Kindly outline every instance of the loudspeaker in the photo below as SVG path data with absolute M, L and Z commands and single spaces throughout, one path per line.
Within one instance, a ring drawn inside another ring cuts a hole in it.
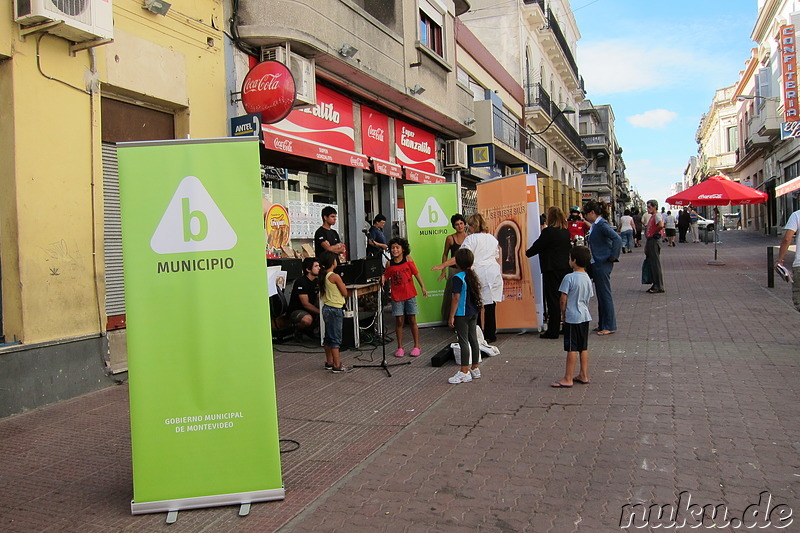
M 381 256 L 364 258 L 364 265 L 361 283 L 364 283 L 381 277 L 384 271 Z
M 344 351 L 350 349 L 355 348 L 354 330 L 353 317 L 345 317 L 344 319 L 342 331 L 342 339 L 340 347 L 340 351 Z
M 335 270 L 336 273 L 340 275 L 345 285 L 349 285 L 359 283 L 359 279 L 363 271 L 363 260 L 354 260 L 347 263 L 342 263 Z

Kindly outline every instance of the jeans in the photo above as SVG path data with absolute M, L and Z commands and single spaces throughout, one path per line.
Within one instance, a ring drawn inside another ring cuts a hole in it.
M 595 262 L 591 264 L 598 305 L 598 323 L 600 330 L 616 331 L 616 323 L 614 305 L 611 290 L 610 277 L 613 267 L 613 263 L 609 261 Z
M 622 244 L 623 248 L 627 248 L 628 250 L 632 249 L 634 244 L 633 235 L 633 230 L 626 230 L 621 233 L 620 236 L 622 240 Z
M 344 318 L 344 313 L 342 308 L 331 307 L 327 305 L 323 305 L 322 312 L 322 316 L 325 323 L 325 334 L 323 344 L 328 347 L 337 349 L 340 348 L 342 340 L 342 333 Z
M 800 267 L 792 267 L 793 275 L 792 296 L 794 308 L 798 311 L 800 311 Z

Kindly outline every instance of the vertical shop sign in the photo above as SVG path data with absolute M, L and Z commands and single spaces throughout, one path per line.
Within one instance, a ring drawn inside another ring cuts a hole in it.
M 135 514 L 282 499 L 284 495 L 281 476 L 274 372 L 268 308 L 263 215 L 259 175 L 259 147 L 257 137 L 240 138 L 122 143 L 118 147 L 125 287 L 128 325 L 129 386 L 134 490 L 131 510 Z
M 497 238 L 500 248 L 500 260 L 504 286 L 503 291 L 503 301 L 497 304 L 497 329 L 530 329 L 538 327 L 535 296 L 530 262 L 524 253 L 532 242 L 529 222 L 530 204 L 536 204 L 534 211 L 538 211 L 538 203 L 536 197 L 536 175 L 519 174 L 477 184 L 478 210 L 485 217 L 490 233 Z M 533 176 L 533 185 L 529 185 L 528 176 Z M 538 222 L 538 212 L 534 220 Z
M 442 310 L 442 300 L 447 280 L 437 280 L 441 272 L 430 270 L 434 265 L 439 264 L 445 240 L 451 231 L 450 217 L 458 211 L 458 191 L 455 183 L 441 183 L 424 185 L 408 185 L 404 186 L 406 226 L 409 244 L 418 269 L 428 292 L 428 297 L 417 296 L 417 300 L 419 311 L 417 320 L 420 325 L 435 325 L 443 323 Z
M 389 124 L 389 117 L 362 104 L 361 109 L 361 129 L 362 151 L 365 155 L 386 161 L 390 161 Z
M 436 137 L 431 133 L 395 119 L 395 134 L 396 156 L 397 161 L 404 166 L 428 173 L 436 173 Z
M 795 122 L 800 121 L 800 116 L 798 113 L 798 87 L 797 70 L 795 25 L 785 25 L 780 27 L 779 48 L 781 52 L 782 78 L 783 84 L 784 118 L 784 122 Z

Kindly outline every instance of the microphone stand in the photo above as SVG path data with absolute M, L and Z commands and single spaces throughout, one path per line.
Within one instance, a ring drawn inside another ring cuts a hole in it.
M 411 361 L 405 361 L 393 363 L 388 363 L 386 357 L 386 340 L 384 337 L 383 310 L 383 305 L 382 301 L 383 293 L 383 287 L 378 293 L 377 302 L 378 307 L 376 321 L 378 329 L 378 336 L 379 336 L 382 348 L 382 361 L 378 364 L 355 364 L 351 366 L 354 368 L 383 368 L 386 372 L 388 377 L 392 377 L 389 367 L 405 365 L 411 364 Z

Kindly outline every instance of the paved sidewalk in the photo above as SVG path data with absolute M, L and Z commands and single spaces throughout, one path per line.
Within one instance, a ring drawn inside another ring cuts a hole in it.
M 109 389 L 0 421 L 0 529 L 4 531 L 318 531 L 512 531 L 618 531 L 624 504 L 675 504 L 681 491 L 689 491 L 692 505 L 727 504 L 729 518 L 738 517 L 767 490 L 772 496 L 770 507 L 782 504 L 800 512 L 800 422 L 798 418 L 800 314 L 791 307 L 789 286 L 778 278 L 775 289 L 766 289 L 766 246 L 778 240 L 744 232 L 723 232 L 719 253 L 726 266 L 708 266 L 714 245 L 686 244 L 662 250 L 667 293 L 651 296 L 639 282 L 642 248 L 622 257 L 611 276 L 619 330 L 614 336 L 590 338 L 591 384 L 559 390 L 547 386 L 562 375 L 564 355 L 560 341 L 539 339 L 536 335 L 500 335 L 501 355 L 483 362 L 483 379 L 453 387 L 445 382 L 457 367 L 431 368 L 427 357 L 451 339 L 445 327 L 422 330 L 426 355 L 386 377 L 381 369 L 358 369 L 351 374 L 333 375 L 321 370 L 323 355 L 310 348 L 277 346 L 276 358 L 280 437 L 299 441 L 300 449 L 282 456 L 286 501 L 253 505 L 249 517 L 239 518 L 235 507 L 185 511 L 174 525 L 165 526 L 164 515 L 130 516 L 129 503 L 132 494 L 126 385 Z M 380 352 L 344 353 L 344 362 L 380 356 Z M 783 507 L 770 516 L 776 525 Z M 800 529 L 796 522 L 782 531 Z

